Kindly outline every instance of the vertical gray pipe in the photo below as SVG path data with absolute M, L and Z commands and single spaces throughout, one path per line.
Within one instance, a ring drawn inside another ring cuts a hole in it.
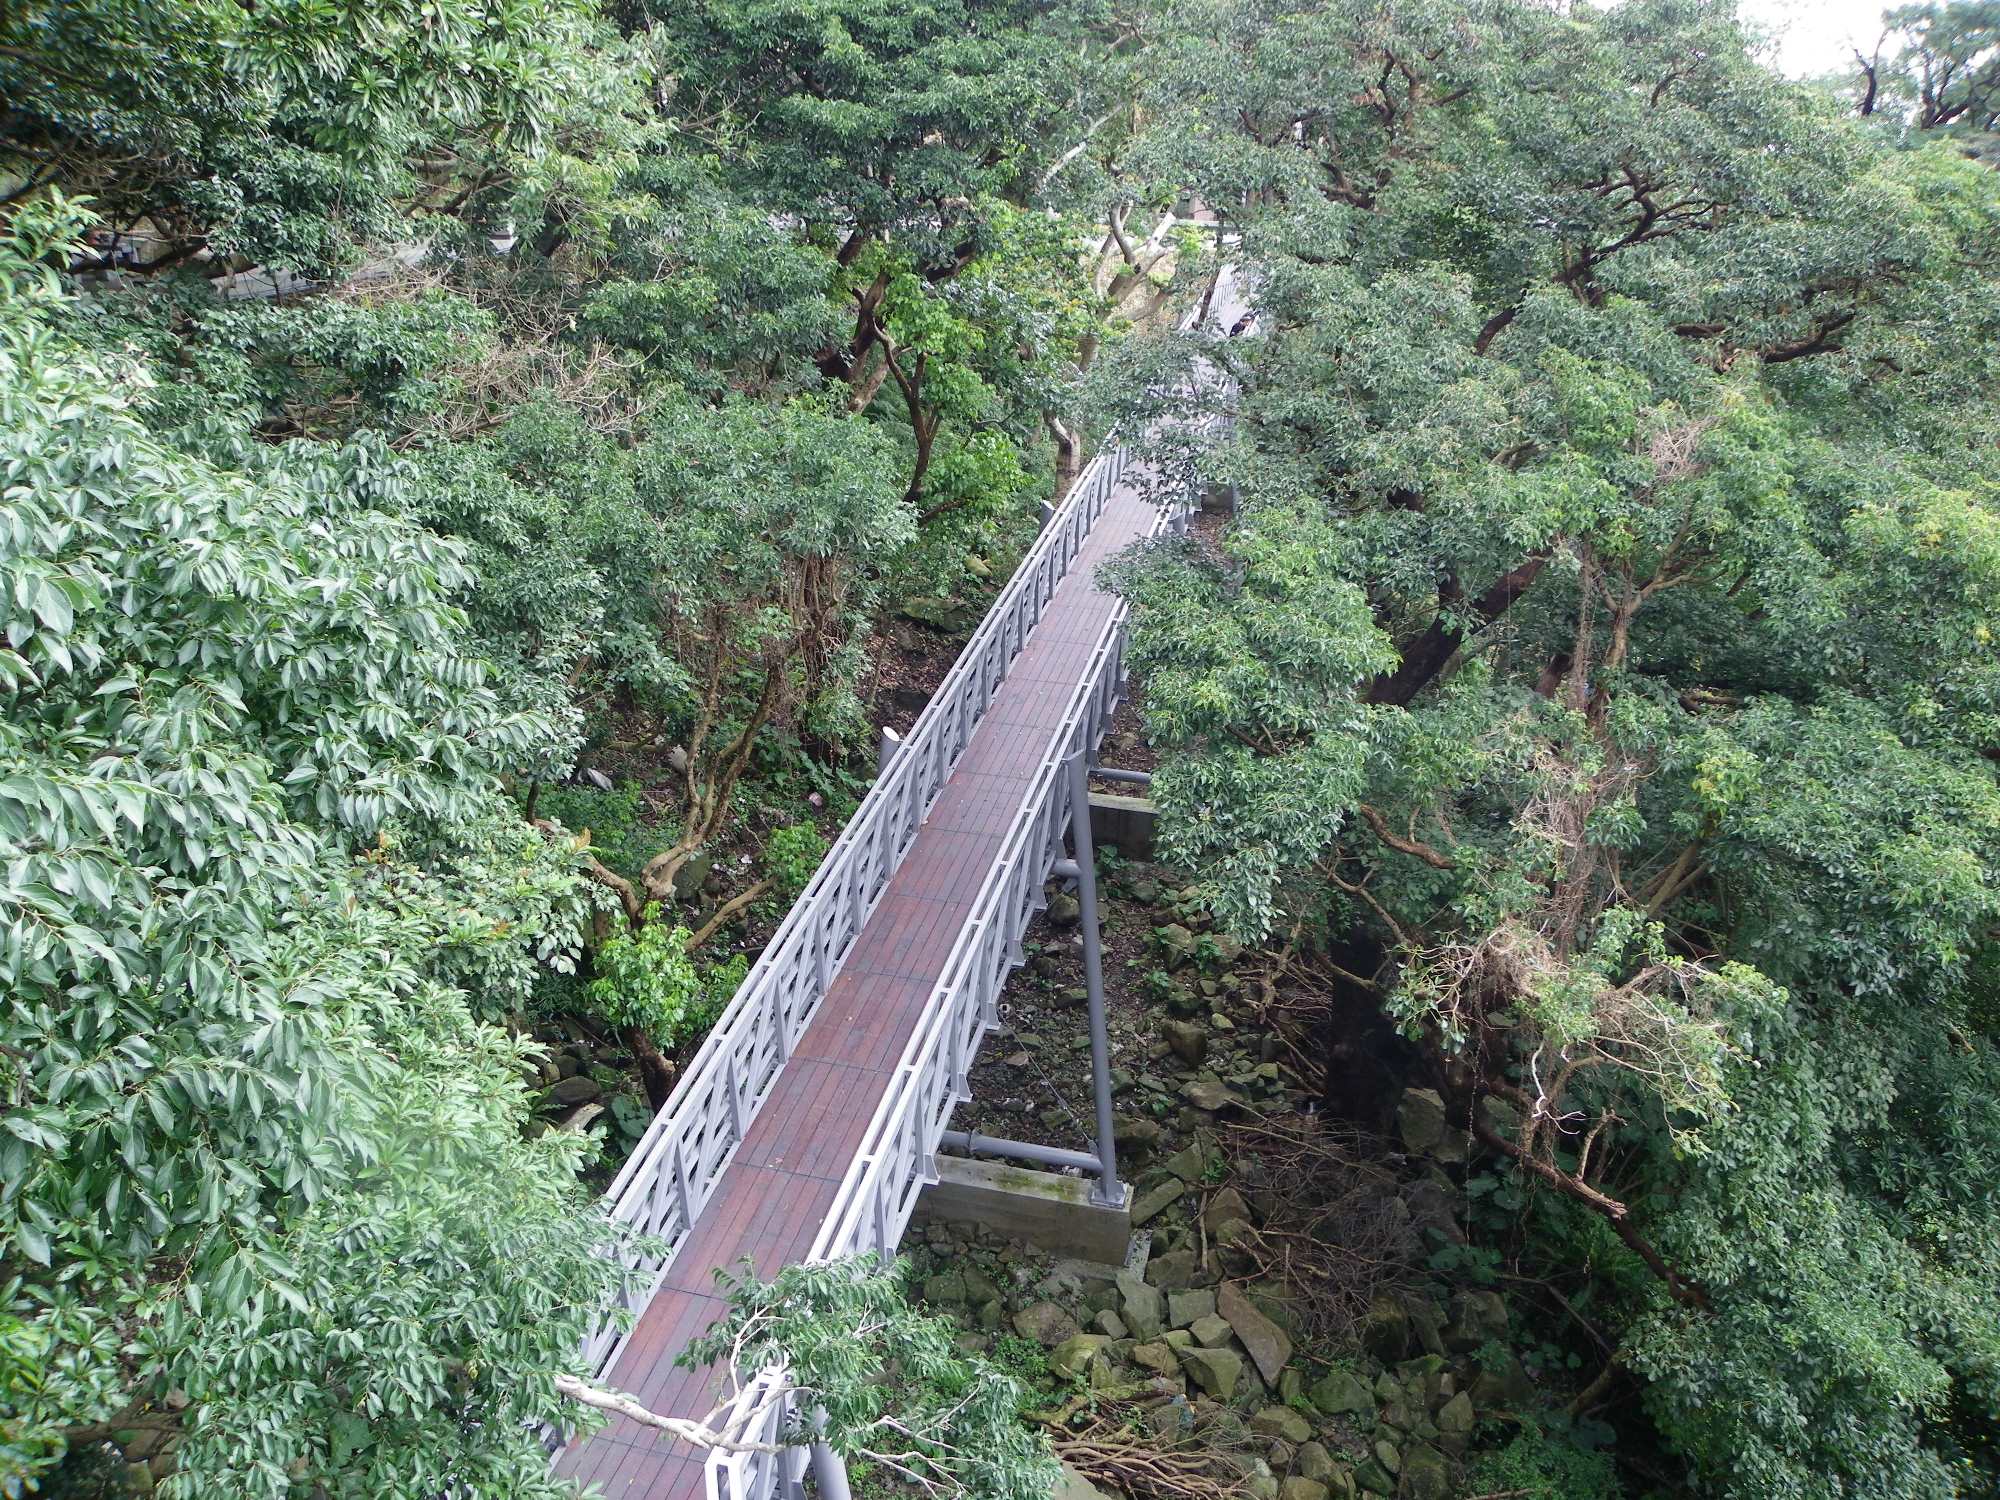
M 811 1470 L 820 1500 L 851 1500 L 847 1470 L 844 1461 L 825 1442 L 814 1442 L 810 1449 Z
M 1102 1205 L 1117 1206 L 1123 1203 L 1124 1189 L 1117 1176 L 1107 1031 L 1100 948 L 1101 942 L 1088 795 L 1089 774 L 1086 754 L 1079 750 L 1068 762 L 1071 822 L 1083 938 L 1096 1117 L 1096 1151 L 1103 1166 L 1091 1198 Z

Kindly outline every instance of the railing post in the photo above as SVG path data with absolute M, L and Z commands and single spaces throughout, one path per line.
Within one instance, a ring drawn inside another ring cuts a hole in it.
M 789 1059 L 794 1045 L 794 1039 L 787 1024 L 782 994 L 778 983 L 772 981 L 768 986 L 771 1008 L 771 1022 L 781 1062 Z M 818 945 L 822 960 L 818 967 L 823 975 L 824 933 L 819 936 Z
M 970 1098 L 968 1066 L 964 1033 L 951 1013 L 957 1009 L 960 990 L 954 989 L 948 993 L 946 1001 L 949 1029 L 950 1065 L 954 1100 L 962 1100 Z
M 1008 962 L 1013 967 L 1022 967 L 1026 962 L 1026 956 L 1021 939 L 1021 933 L 1014 919 L 1020 908 L 1019 894 L 1010 888 L 1007 893 L 1006 912 L 1007 927 L 1005 934 L 1007 945 Z M 1015 879 L 1024 872 L 1025 866 L 1017 868 L 1004 865 L 1000 866 L 1007 871 L 1003 879 L 1005 886 L 1011 887 Z
M 922 1106 L 923 1102 L 921 1092 L 918 1097 L 918 1107 L 911 1110 L 910 1123 L 910 1146 L 913 1176 L 928 1181 L 935 1179 L 936 1171 L 933 1154 L 927 1149 L 924 1138 L 926 1133 L 925 1110 Z
M 744 1115 L 740 1073 L 736 1054 L 732 1051 L 729 1055 L 726 1066 L 726 1086 L 728 1094 L 733 1140 L 740 1143 L 747 1133 Z
M 814 1441 L 810 1447 L 810 1464 L 819 1500 L 851 1500 L 851 1492 L 845 1462 L 823 1439 Z M 817 1432 L 824 1432 L 824 1413 L 815 1412 L 813 1426 Z
M 686 1159 L 685 1136 L 678 1134 L 674 1137 L 673 1150 L 673 1159 L 676 1186 L 684 1229 L 691 1229 L 696 1212 L 690 1171 Z
M 885 1193 L 878 1188 L 873 1205 L 874 1240 L 879 1259 L 885 1263 L 890 1259 L 893 1247 L 890 1242 L 888 1219 L 888 1201 Z M 885 1140 L 885 1150 L 893 1150 L 893 1145 Z
M 1114 1121 L 1108 1057 L 1109 1052 L 1101 962 L 1101 944 L 1088 795 L 1089 773 L 1085 755 L 1079 750 L 1068 761 L 1071 832 L 1077 870 L 1078 892 L 1083 939 L 1096 1118 L 1096 1151 L 1103 1166 L 1091 1199 L 1101 1205 L 1122 1206 L 1126 1192 L 1117 1175 Z

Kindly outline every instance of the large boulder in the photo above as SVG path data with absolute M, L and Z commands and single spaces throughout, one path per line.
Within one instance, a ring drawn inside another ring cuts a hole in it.
M 1081 1331 L 1074 1317 L 1059 1305 L 1044 1301 L 1032 1304 L 1016 1313 L 1013 1322 L 1019 1336 L 1031 1340 L 1052 1350 Z
M 966 1303 L 969 1298 L 963 1274 L 958 1268 L 953 1267 L 927 1279 L 923 1287 L 923 1299 L 932 1305 L 952 1306 Z
M 1411 1447 L 1404 1453 L 1400 1492 L 1401 1500 L 1452 1500 L 1456 1492 L 1449 1463 L 1441 1453 L 1426 1445 L 1418 1444 Z
M 1402 1193 L 1402 1201 L 1409 1214 L 1411 1227 L 1421 1235 L 1434 1233 L 1447 1243 L 1462 1245 L 1468 1243 L 1468 1237 L 1460 1221 L 1464 1208 L 1463 1197 L 1446 1182 L 1423 1180 L 1412 1184 Z
M 1299 1476 L 1323 1483 L 1330 1483 L 1338 1470 L 1329 1450 L 1317 1440 L 1308 1440 L 1300 1444 L 1296 1452 L 1294 1463 L 1295 1469 Z
M 1225 1283 L 1217 1294 L 1217 1311 L 1228 1323 L 1249 1354 L 1266 1382 L 1275 1385 L 1282 1370 L 1292 1357 L 1293 1347 L 1291 1339 L 1276 1323 L 1253 1305 L 1236 1283 Z
M 1470 1398 L 1475 1407 L 1482 1411 L 1518 1411 L 1533 1404 L 1536 1398 L 1533 1382 L 1515 1356 L 1510 1351 L 1498 1368 L 1483 1368 L 1470 1389 Z
M 671 884 L 675 898 L 682 903 L 691 901 L 699 895 L 713 868 L 713 856 L 705 851 L 692 855 L 674 875 Z
M 1251 1217 L 1250 1210 L 1241 1193 L 1235 1187 L 1225 1187 L 1210 1197 L 1202 1209 L 1200 1217 L 1204 1226 L 1212 1233 L 1223 1224 L 1240 1221 L 1248 1221 Z
M 1363 1460 L 1355 1469 L 1355 1477 L 1361 1490 L 1367 1494 L 1386 1497 L 1395 1494 L 1396 1478 L 1377 1460 L 1371 1457 Z
M 956 631 L 965 623 L 966 613 L 965 605 L 957 600 L 934 597 L 916 597 L 903 600 L 898 611 L 904 618 L 945 631 Z
M 587 1076 L 575 1076 L 562 1079 L 552 1086 L 548 1094 L 548 1103 L 556 1109 L 566 1109 L 599 1100 L 603 1094 L 602 1084 Z
M 1171 1176 L 1140 1193 L 1133 1202 L 1130 1221 L 1135 1228 L 1148 1223 L 1185 1193 L 1188 1186 L 1179 1179 Z
M 1434 1420 L 1443 1441 L 1462 1445 L 1469 1438 L 1475 1424 L 1475 1409 L 1468 1393 L 1459 1391 L 1443 1404 L 1436 1413 Z
M 1188 1329 L 1198 1344 L 1208 1347 L 1224 1347 L 1230 1342 L 1232 1331 L 1229 1322 L 1213 1313 L 1193 1320 Z
M 1443 1336 L 1445 1320 L 1443 1312 L 1431 1298 L 1418 1296 L 1410 1298 L 1405 1304 L 1420 1347 L 1427 1353 L 1441 1356 L 1447 1352 Z
M 1077 1334 L 1065 1340 L 1051 1351 L 1048 1360 L 1050 1370 L 1063 1379 L 1071 1379 L 1089 1370 L 1092 1362 L 1111 1340 L 1107 1336 L 1099 1334 Z
M 1146 1279 L 1155 1286 L 1164 1290 L 1184 1289 L 1194 1284 L 1204 1271 L 1192 1250 L 1180 1250 L 1152 1257 L 1146 1270 Z
M 1505 1302 L 1498 1293 L 1488 1290 L 1471 1290 L 1458 1293 L 1451 1302 L 1451 1323 L 1445 1331 L 1445 1340 L 1453 1350 L 1464 1352 L 1475 1350 L 1489 1342 L 1505 1342 L 1509 1328 L 1509 1315 Z
M 1242 1371 L 1242 1357 L 1231 1350 L 1190 1345 L 1179 1349 L 1177 1353 L 1186 1374 L 1202 1391 L 1220 1401 L 1227 1401 L 1234 1392 Z
M 1180 1096 L 1196 1109 L 1208 1113 L 1215 1113 L 1231 1107 L 1242 1105 L 1243 1099 L 1217 1078 L 1209 1076 L 1187 1081 L 1180 1090 Z
M 1205 1288 L 1170 1292 L 1167 1297 L 1168 1326 L 1177 1328 L 1188 1327 L 1201 1318 L 1214 1315 L 1217 1311 L 1217 1297 L 1214 1291 Z
M 1358 1329 L 1358 1341 L 1366 1351 L 1387 1364 L 1403 1359 L 1408 1350 L 1410 1335 L 1410 1321 L 1408 1313 L 1400 1301 L 1388 1296 L 1374 1298 Z
M 1311 1438 L 1313 1430 L 1309 1422 L 1298 1413 L 1284 1406 L 1269 1406 L 1251 1416 L 1249 1425 L 1252 1432 L 1262 1436 L 1281 1439 L 1296 1444 L 1303 1443 Z
M 1167 1020 L 1162 1027 L 1162 1034 L 1175 1055 L 1190 1067 L 1199 1067 L 1206 1060 L 1209 1049 L 1209 1034 L 1207 1028 L 1192 1020 Z
M 1328 1500 L 1330 1488 L 1324 1483 L 1295 1475 L 1284 1480 L 1279 1488 L 1279 1500 Z
M 1430 1089 L 1405 1088 L 1397 1107 L 1398 1132 L 1406 1148 L 1416 1154 L 1431 1154 L 1443 1143 L 1447 1132 L 1447 1122 L 1444 1102 L 1437 1091 Z
M 959 1267 L 967 1302 L 980 1305 L 999 1298 L 1002 1294 L 999 1285 L 978 1266 L 969 1264 Z
M 1144 1340 L 1156 1339 L 1165 1327 L 1164 1296 L 1160 1290 L 1129 1271 L 1121 1271 L 1116 1280 L 1120 1314 L 1135 1337 Z
M 1127 1357 L 1133 1364 L 1158 1375 L 1169 1376 L 1175 1375 L 1179 1369 L 1179 1362 L 1172 1347 L 1162 1342 L 1148 1342 L 1134 1345 L 1129 1351 Z
M 1155 940 L 1170 970 L 1182 968 L 1194 961 L 1198 942 L 1196 935 L 1187 927 L 1178 922 L 1155 929 Z
M 1351 1371 L 1336 1366 L 1311 1387 L 1309 1397 L 1315 1407 L 1328 1416 L 1375 1411 L 1376 1399 L 1373 1390 Z

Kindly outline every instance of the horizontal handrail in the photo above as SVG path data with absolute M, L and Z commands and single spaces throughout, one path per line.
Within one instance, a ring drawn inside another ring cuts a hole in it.
M 1075 817 L 1088 817 L 1088 808 L 1072 806 L 1071 780 L 1062 770 L 1074 754 L 1093 755 L 1122 694 L 1124 646 L 1129 605 L 1116 600 L 1013 818 L 893 1075 L 808 1254 L 809 1264 L 872 1251 L 885 1262 L 892 1257 L 923 1186 L 936 1180 L 935 1155 L 954 1108 L 970 1097 L 968 1072 L 986 1031 L 996 1021 L 998 996 L 1007 974 L 1021 959 L 1020 942 L 1055 864 L 1063 857 L 1063 833 Z M 765 1500 L 787 1488 L 782 1464 L 746 1462 L 744 1455 L 715 1451 L 704 1466 L 708 1500 Z M 1147 536 L 1183 528 L 1199 497 L 1190 492 L 1158 507 Z M 784 1379 L 782 1370 L 764 1370 L 738 1396 L 732 1421 Z
M 1064 768 L 1075 753 L 1093 754 L 1118 700 L 1128 606 L 1121 599 L 1101 629 L 1088 662 L 1020 804 L 895 1072 L 890 1090 L 879 1104 L 807 1260 L 829 1260 L 867 1250 L 889 1257 L 908 1218 L 907 1205 L 885 1212 L 910 1184 L 896 1181 L 900 1169 L 921 1168 L 925 1176 L 952 1109 L 969 1097 L 964 1078 L 986 1029 L 996 1017 L 997 997 L 1043 886 L 1063 854 L 1062 833 L 1082 810 L 1070 807 Z M 1148 535 L 1176 526 L 1187 511 L 1186 504 L 1160 510 Z M 952 1077 L 952 1088 L 942 1092 L 930 1084 L 941 1072 Z
M 624 1341 L 614 1313 L 644 1307 L 824 998 L 849 948 L 881 896 L 1018 655 L 1124 473 L 1127 452 L 1115 446 L 1088 464 L 1002 589 L 891 762 L 867 793 L 610 1186 L 607 1196 L 613 1218 L 666 1245 L 665 1254 L 628 1253 L 627 1266 L 638 1275 L 585 1345 L 586 1362 L 601 1375 Z

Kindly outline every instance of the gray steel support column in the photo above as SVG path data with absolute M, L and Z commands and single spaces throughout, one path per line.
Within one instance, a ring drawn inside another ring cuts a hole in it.
M 1108 1044 L 1101 960 L 1101 932 L 1098 913 L 1088 793 L 1089 771 L 1085 754 L 1077 752 L 1068 761 L 1071 828 L 1083 939 L 1096 1117 L 1096 1150 L 1103 1167 L 1091 1198 L 1102 1205 L 1117 1206 L 1124 1201 L 1124 1188 L 1117 1176 L 1111 1084 L 1109 1076 Z
M 852 1500 L 845 1461 L 823 1441 L 812 1443 L 809 1451 L 811 1471 L 820 1500 Z M 817 1423 L 823 1430 L 824 1418 L 820 1416 Z

